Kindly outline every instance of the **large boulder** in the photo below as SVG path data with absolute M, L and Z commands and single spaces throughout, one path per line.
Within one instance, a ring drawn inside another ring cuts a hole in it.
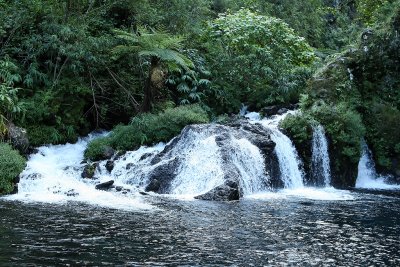
M 206 153 L 201 149 L 202 143 L 207 141 L 214 153 L 213 158 L 200 158 L 198 164 L 207 164 L 208 160 L 217 161 L 222 172 L 217 175 L 224 181 L 207 192 L 196 197 L 198 199 L 224 201 L 238 200 L 243 194 L 243 171 L 239 170 L 237 161 L 242 151 L 238 143 L 253 151 L 247 153 L 258 153 L 258 158 L 265 162 L 265 168 L 264 173 L 267 177 L 273 171 L 278 162 L 272 163 L 277 160 L 273 152 L 276 144 L 270 139 L 270 133 L 260 125 L 255 125 L 245 121 L 241 121 L 227 125 L 210 124 L 202 125 L 191 125 L 184 128 L 180 135 L 175 138 L 159 153 L 154 156 L 150 161 L 152 168 L 147 175 L 147 185 L 145 190 L 163 194 L 174 193 L 174 184 L 175 180 L 179 175 L 188 177 L 192 176 L 190 174 L 182 173 L 189 166 L 196 163 L 191 162 L 193 155 L 201 155 L 197 153 Z M 269 187 L 271 181 L 266 179 L 265 184 L 265 188 Z M 210 180 L 214 179 L 212 170 L 210 170 Z M 191 173 L 194 178 L 196 173 Z

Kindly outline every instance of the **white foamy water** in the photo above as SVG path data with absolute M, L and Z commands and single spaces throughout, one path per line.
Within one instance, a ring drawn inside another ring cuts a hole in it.
M 352 200 L 356 199 L 355 195 L 349 191 L 343 190 L 338 190 L 332 187 L 319 188 L 307 187 L 291 189 L 284 189 L 277 192 L 266 192 L 250 195 L 246 198 L 253 199 L 263 200 L 278 199 L 290 199 L 295 198 L 315 200 L 328 201 L 345 201 Z
M 258 148 L 245 139 L 238 139 L 233 136 L 229 136 L 229 139 L 223 148 L 219 147 L 216 142 L 216 135 L 205 130 L 200 132 L 191 131 L 189 136 L 182 140 L 171 152 L 171 156 L 181 158 L 181 165 L 177 171 L 177 175 L 171 185 L 171 193 L 174 195 L 179 195 L 185 199 L 206 193 L 216 187 L 225 183 L 225 173 L 223 168 L 235 168 L 235 171 L 239 174 L 240 180 L 239 182 L 244 194 L 248 194 L 265 189 L 265 185 L 268 178 L 264 173 L 264 161 L 261 153 Z M 225 157 L 221 153 L 221 149 L 225 149 L 224 153 Z
M 327 187 L 331 185 L 331 179 L 330 162 L 328 150 L 328 143 L 326 138 L 325 131 L 322 125 L 318 125 L 313 127 L 312 148 L 312 173 L 316 180 L 318 182 L 322 181 L 322 184 Z
M 278 158 L 281 177 L 285 188 L 300 188 L 304 187 L 303 178 L 304 174 L 302 172 L 300 167 L 301 163 L 296 149 L 291 140 L 279 130 L 279 124 L 287 115 L 292 114 L 296 114 L 296 111 L 290 111 L 282 115 L 275 115 L 270 118 L 266 118 L 262 120 L 259 120 L 259 114 L 257 117 L 257 113 L 251 113 L 246 116 L 254 123 L 259 123 L 265 128 L 270 130 L 271 138 L 276 144 L 275 149 L 276 154 Z
M 107 192 L 94 189 L 96 184 L 114 179 L 116 185 L 122 186 L 127 189 L 134 190 L 132 186 L 124 183 L 124 180 L 116 177 L 104 176 L 99 175 L 97 170 L 95 175 L 98 179 L 94 180 L 80 178 L 84 167 L 83 160 L 83 154 L 88 142 L 92 138 L 82 138 L 75 144 L 43 146 L 38 148 L 39 152 L 31 156 L 27 163 L 27 166 L 21 175 L 19 186 L 19 193 L 8 197 L 8 199 L 30 202 L 65 203 L 69 201 L 77 201 L 105 207 L 123 209 L 151 209 L 152 206 L 143 202 L 141 196 L 134 193 L 130 193 L 125 195 L 119 192 Z
M 356 182 L 356 188 L 375 189 L 383 189 L 387 190 L 394 189 L 400 189 L 400 185 L 391 185 L 386 182 L 387 178 L 378 174 L 375 168 L 375 164 L 372 157 L 372 154 L 365 142 L 363 142 L 362 147 L 362 155 L 359 162 L 358 167 L 358 174 Z

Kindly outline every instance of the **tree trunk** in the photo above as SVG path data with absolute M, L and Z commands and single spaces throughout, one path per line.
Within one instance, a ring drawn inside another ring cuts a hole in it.
M 145 84 L 144 93 L 144 97 L 141 110 L 143 111 L 141 112 L 150 112 L 153 107 L 154 102 L 154 98 L 161 83 L 159 78 L 161 70 L 160 61 L 160 59 L 156 57 L 152 57 L 148 76 Z

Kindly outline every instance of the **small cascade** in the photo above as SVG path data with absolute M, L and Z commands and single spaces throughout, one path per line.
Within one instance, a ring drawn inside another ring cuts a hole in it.
M 181 163 L 176 176 L 172 182 L 170 190 L 171 194 L 184 195 L 197 195 L 205 193 L 219 185 L 223 184 L 224 173 L 222 167 L 222 163 L 219 148 L 215 140 L 215 135 L 204 132 L 198 133 L 193 131 L 184 142 L 182 142 L 171 151 L 171 158 L 182 158 Z
M 304 187 L 303 179 L 304 175 L 301 170 L 301 162 L 296 149 L 291 140 L 284 134 L 279 130 L 279 122 L 283 120 L 287 115 L 296 113 L 296 111 L 290 111 L 282 115 L 277 115 L 259 121 L 254 119 L 253 121 L 261 124 L 265 128 L 270 130 L 271 134 L 271 138 L 276 144 L 275 151 L 279 162 L 279 166 L 281 178 L 285 188 L 300 188 Z M 256 118 L 258 117 L 251 113 L 246 116 L 249 118 Z
M 326 187 L 330 186 L 331 182 L 330 162 L 328 150 L 328 143 L 326 138 L 325 131 L 322 125 L 318 125 L 313 127 L 312 150 L 312 164 L 311 169 L 313 178 L 317 185 L 323 185 Z
M 358 174 L 356 182 L 356 188 L 375 189 L 396 189 L 400 188 L 400 186 L 395 185 L 391 185 L 386 182 L 387 178 L 376 173 L 375 164 L 373 160 L 372 153 L 368 147 L 368 146 L 364 140 L 362 143 L 362 155 L 359 162 L 358 167 Z
M 124 179 L 118 179 L 118 177 L 106 175 L 100 166 L 95 175 L 96 179 L 84 179 L 80 177 L 85 166 L 83 162 L 83 154 L 89 141 L 98 136 L 88 136 L 90 137 L 80 139 L 77 143 L 73 144 L 43 146 L 38 148 L 38 152 L 30 156 L 27 166 L 21 175 L 19 186 L 19 193 L 8 198 L 23 201 L 47 202 L 56 203 L 64 203 L 68 201 L 78 201 L 94 205 L 113 208 L 124 209 L 152 209 L 150 205 L 143 203 L 135 192 L 137 192 L 133 186 L 125 183 Z M 94 185 L 111 180 L 115 179 L 115 185 L 120 186 L 126 189 L 126 194 L 96 190 Z M 146 152 L 150 152 L 148 148 Z
M 224 126 L 197 126 L 183 135 L 179 142 L 169 153 L 168 158 L 179 159 L 180 163 L 170 187 L 169 191 L 173 194 L 194 196 L 203 194 L 218 186 L 225 183 L 227 170 L 233 171 L 238 175 L 243 194 L 250 194 L 262 190 L 266 190 L 265 185 L 268 178 L 264 173 L 264 161 L 259 149 L 244 138 L 236 137 L 232 134 Z M 224 140 L 218 142 L 222 133 Z

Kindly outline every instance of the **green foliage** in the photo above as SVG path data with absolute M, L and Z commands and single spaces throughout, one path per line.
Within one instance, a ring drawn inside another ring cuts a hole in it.
M 0 140 L 5 135 L 7 131 L 6 122 L 11 119 L 12 119 L 23 110 L 22 104 L 18 100 L 18 92 L 19 88 L 14 87 L 15 83 L 19 82 L 21 80 L 21 76 L 18 73 L 18 68 L 7 56 L 4 60 L 0 60 Z
M 185 40 L 180 36 L 174 36 L 162 31 L 149 30 L 145 28 L 140 28 L 136 33 L 132 33 L 116 29 L 117 37 L 127 42 L 127 45 L 118 45 L 113 49 L 113 53 L 120 56 L 125 55 L 137 55 L 142 58 L 150 58 L 154 57 L 163 62 L 169 64 L 169 68 L 174 69 L 181 67 L 185 69 L 192 66 L 192 62 L 185 56 L 178 51 L 182 48 L 182 42 Z
M 95 139 L 89 143 L 88 147 L 85 151 L 84 154 L 85 158 L 95 161 L 96 160 L 101 160 L 103 159 L 104 151 L 109 147 L 111 147 L 111 139 L 108 137 L 102 137 Z
M 279 124 L 289 135 L 295 142 L 298 146 L 308 145 L 312 138 L 312 127 L 313 119 L 306 115 L 302 113 L 288 116 Z
M 136 149 L 142 145 L 150 145 L 159 142 L 166 142 L 180 133 L 180 132 L 186 125 L 202 123 L 207 123 L 209 120 L 207 113 L 197 105 L 190 105 L 170 109 L 166 109 L 163 113 L 155 114 L 148 113 L 139 115 L 133 118 L 130 125 L 118 125 L 108 137 L 96 139 L 90 143 L 85 153 L 85 157 L 95 161 L 100 158 L 106 146 L 109 146 L 117 150 L 125 151 Z
M 368 25 L 372 25 L 372 24 L 376 23 L 379 17 L 379 10 L 386 4 L 392 1 L 384 0 L 357 0 L 357 11 L 358 9 L 359 16 L 358 16 L 360 20 Z
M 25 167 L 26 161 L 17 151 L 12 149 L 10 145 L 5 143 L 0 143 L 0 194 L 8 193 L 13 190 L 13 179 L 17 177 L 21 173 Z
M 221 99 L 222 104 L 227 106 L 228 111 L 237 110 L 241 103 L 244 102 L 258 108 L 271 103 L 289 101 L 289 93 L 304 85 L 304 81 L 308 78 L 310 73 L 306 69 L 314 61 L 314 55 L 310 47 L 303 38 L 297 36 L 289 26 L 281 20 L 272 17 L 262 16 L 245 9 L 242 9 L 233 14 L 220 14 L 218 18 L 211 22 L 204 36 L 209 54 L 209 61 L 213 62 L 212 67 L 215 77 L 214 86 L 221 89 L 223 93 Z
M 345 103 L 341 103 L 337 105 L 333 106 L 322 103 L 312 107 L 310 112 L 312 117 L 314 118 L 324 126 L 327 133 L 331 138 L 334 150 L 339 151 L 343 161 L 349 160 L 354 163 L 357 163 L 361 154 L 361 141 L 365 134 L 365 128 L 360 115 Z

